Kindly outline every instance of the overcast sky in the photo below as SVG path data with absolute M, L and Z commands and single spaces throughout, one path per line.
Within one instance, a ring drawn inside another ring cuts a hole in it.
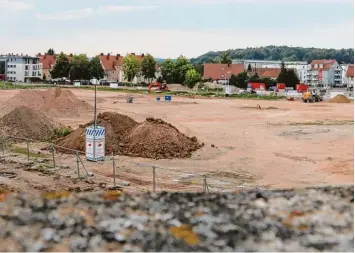
M 165 58 L 184 55 L 190 58 L 198 56 L 209 51 L 269 45 L 280 45 L 329 48 L 353 48 L 354 40 L 354 11 L 353 0 L 164 0 L 0 0 L 0 53 L 19 53 L 36 54 L 52 47 L 57 51 L 63 51 L 67 53 L 86 53 L 89 57 L 101 53 L 125 54 L 129 52 L 142 53 L 150 52 L 153 56 Z

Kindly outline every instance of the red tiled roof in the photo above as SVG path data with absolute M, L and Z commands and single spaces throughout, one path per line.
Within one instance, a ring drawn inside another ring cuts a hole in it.
M 312 70 L 329 70 L 334 63 L 335 65 L 336 61 L 335 59 L 330 59 L 328 60 L 313 60 L 311 64 L 312 68 Z M 323 66 L 321 69 L 319 66 L 321 63 Z M 316 63 L 318 65 L 317 68 L 315 68 L 314 64 L 315 66 Z
M 280 68 L 259 68 L 257 69 L 256 70 L 256 71 L 259 76 L 259 77 L 266 78 L 266 77 L 271 78 L 278 78 L 279 74 L 280 74 L 281 70 Z M 254 71 L 253 72 L 254 74 Z
M 100 55 L 99 58 L 102 64 L 105 71 L 111 70 L 115 70 L 117 68 L 115 67 L 121 66 L 123 65 L 123 61 L 124 57 L 120 55 Z M 145 55 L 136 55 L 137 59 L 141 62 L 143 60 L 144 56 Z
M 45 69 L 50 69 L 55 65 L 56 59 L 57 56 L 53 55 L 40 55 L 36 56 L 39 57 L 40 61 L 41 64 L 42 62 L 42 68 Z M 68 55 L 67 57 L 69 61 L 70 61 L 72 57 Z
M 354 77 L 354 65 L 349 65 L 348 69 L 347 70 L 346 76 L 349 77 Z
M 210 78 L 214 80 L 219 80 L 227 78 L 227 73 L 229 78 L 229 71 L 231 76 L 233 74 L 236 75 L 244 71 L 244 65 L 242 64 L 221 64 L 207 63 L 209 64 L 204 64 L 204 72 L 203 77 L 204 79 L 208 79 Z

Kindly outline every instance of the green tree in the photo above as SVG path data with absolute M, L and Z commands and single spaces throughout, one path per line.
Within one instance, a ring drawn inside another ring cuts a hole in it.
M 238 79 L 236 75 L 232 74 L 229 80 L 229 84 L 233 86 L 237 86 L 238 84 Z
M 174 80 L 175 82 L 180 84 L 184 84 L 185 82 L 186 73 L 190 70 L 194 68 L 187 58 L 183 56 L 179 56 L 176 61 L 174 65 L 175 65 L 174 70 Z
M 201 75 L 194 69 L 189 69 L 186 73 L 185 80 L 184 84 L 190 88 L 192 89 L 197 83 L 201 81 Z
M 5 74 L 5 62 L 0 62 L 0 74 Z
M 237 82 L 236 86 L 240 88 L 242 88 L 246 89 L 247 87 L 248 73 L 245 71 L 244 71 L 240 73 L 236 76 Z
M 252 68 L 250 63 L 249 62 L 247 69 L 248 72 L 252 72 Z
M 53 69 L 50 73 L 52 78 L 61 78 L 66 77 L 66 79 L 69 75 L 70 67 L 69 61 L 66 55 L 62 52 L 57 56 L 55 65 L 54 65 Z
M 224 52 L 219 56 L 220 58 L 220 63 L 225 64 L 232 64 L 232 60 L 230 56 L 230 55 L 225 52 Z
M 81 55 L 76 55 L 71 59 L 70 66 L 70 79 L 73 80 L 89 80 L 91 76 L 90 75 L 90 63 L 86 55 L 84 54 L 79 54 Z
M 55 55 L 55 52 L 53 48 L 51 48 L 44 54 L 49 55 Z
M 96 57 L 92 58 L 89 64 L 90 77 L 92 78 L 101 79 L 104 77 L 105 73 L 99 58 L 97 55 Z
M 127 54 L 125 58 L 124 56 L 123 63 L 123 69 L 125 78 L 128 82 L 132 82 L 134 78 L 141 70 L 141 64 L 136 56 L 131 54 Z
M 162 79 L 166 81 L 169 84 L 174 82 L 175 81 L 174 77 L 175 73 L 175 64 L 171 59 L 167 59 L 161 63 L 161 67 Z
M 47 75 L 43 74 L 42 80 L 46 80 L 46 76 Z
M 142 66 L 141 68 L 142 74 L 144 77 L 144 78 L 149 80 L 150 83 L 155 77 L 156 69 L 156 61 L 152 55 L 148 54 L 146 55 L 145 55 L 143 60 L 142 62 Z
M 297 75 L 293 69 L 286 69 L 284 64 L 282 64 L 281 67 L 281 71 L 277 79 L 277 82 L 281 83 L 285 83 L 287 87 L 292 87 L 295 89 L 296 87 L 296 83 L 297 85 L 300 81 Z

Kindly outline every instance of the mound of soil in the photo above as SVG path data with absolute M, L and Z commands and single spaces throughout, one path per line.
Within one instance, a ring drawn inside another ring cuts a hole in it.
M 346 96 L 339 94 L 338 95 L 328 101 L 330 103 L 351 103 L 351 100 L 346 97 Z
M 193 152 L 197 150 L 203 146 L 203 144 L 199 144 L 196 137 L 189 138 L 172 125 L 163 121 L 162 119 L 147 118 L 147 120 L 133 129 L 124 141 L 124 144 L 121 151 L 124 155 L 136 157 L 153 158 L 153 159 L 186 158 L 191 156 Z
M 106 141 L 105 146 L 106 154 L 119 153 L 119 148 L 120 144 L 128 133 L 131 130 L 139 124 L 131 118 L 127 116 L 121 114 L 108 112 L 104 112 L 97 116 L 97 122 L 99 126 L 105 127 L 106 133 L 105 139 Z M 86 127 L 94 125 L 94 120 L 84 125 L 82 125 L 76 130 L 69 135 L 58 140 L 56 145 L 62 146 L 66 148 L 83 151 L 84 153 L 85 149 Z
M 20 106 L 9 113 L 3 116 L 0 120 L 0 131 L 2 135 L 8 135 L 15 136 L 19 138 L 31 139 L 36 140 L 46 140 L 53 135 L 55 129 L 61 127 L 61 125 L 55 122 L 41 113 L 34 110 L 30 108 L 24 106 Z
M 105 127 L 106 131 L 106 140 L 105 147 L 107 155 L 113 153 L 119 155 L 157 159 L 182 158 L 190 157 L 192 153 L 204 145 L 199 143 L 195 137 L 190 138 L 178 131 L 174 126 L 159 119 L 149 118 L 144 122 L 139 124 L 130 117 L 116 113 L 106 112 L 98 115 L 98 125 Z M 85 130 L 87 126 L 93 125 L 93 121 L 85 125 L 80 127 L 69 135 L 58 140 L 57 145 L 67 148 L 76 150 L 85 151 Z M 64 149 L 58 151 L 66 152 Z
M 90 110 L 92 110 L 92 106 L 85 102 L 80 100 L 69 90 L 58 88 L 53 89 L 49 89 L 44 91 L 36 90 L 23 90 L 18 93 L 13 97 L 6 101 L 3 105 L 6 111 L 10 111 L 19 106 L 25 106 L 35 110 L 39 110 L 48 115 L 58 117 L 56 116 L 69 117 L 76 117 L 80 115 L 80 112 L 84 112 Z

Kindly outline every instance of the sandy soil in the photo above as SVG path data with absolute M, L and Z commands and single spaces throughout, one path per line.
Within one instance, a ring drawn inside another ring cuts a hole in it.
M 234 180 L 236 184 L 277 188 L 282 187 L 302 187 L 327 184 L 353 184 L 354 152 L 353 104 L 332 104 L 325 102 L 314 104 L 305 104 L 299 101 L 267 101 L 224 99 L 194 99 L 173 97 L 171 102 L 157 102 L 154 96 L 133 94 L 135 100 L 133 104 L 129 104 L 125 101 L 128 94 L 108 92 L 98 92 L 98 112 L 110 111 L 125 114 L 140 122 L 149 117 L 160 118 L 174 125 L 181 131 L 190 136 L 195 136 L 207 145 L 188 159 L 157 160 L 123 157 L 116 157 L 116 163 L 121 178 L 145 189 L 152 189 L 152 169 L 135 163 L 143 163 L 189 173 L 210 173 L 221 179 Z M 181 174 L 158 170 L 163 190 L 180 189 L 192 190 L 201 189 L 201 179 L 194 180 L 192 176 L 183 184 L 183 179 Z M 112 161 L 87 165 L 89 170 L 102 177 L 112 177 Z M 93 115 L 87 114 L 77 118 L 57 118 L 60 122 L 74 128 L 91 120 Z M 79 98 L 93 104 L 93 91 L 72 89 L 73 93 Z M 0 103 L 12 96 L 19 91 L 0 91 Z M 262 110 L 256 110 L 257 105 L 261 106 Z M 71 163 L 69 158 L 66 162 Z

